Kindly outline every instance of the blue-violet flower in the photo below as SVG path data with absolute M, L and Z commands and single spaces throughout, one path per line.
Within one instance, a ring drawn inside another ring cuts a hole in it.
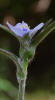
M 28 25 L 28 24 L 23 21 L 21 22 L 23 23 L 19 23 L 14 26 L 13 26 L 7 21 L 6 23 L 10 29 L 15 35 L 23 38 L 23 36 L 24 38 L 26 34 L 30 34 L 29 35 L 30 38 L 32 34 L 37 32 L 39 30 L 44 26 L 44 23 L 41 23 L 33 29 L 30 29 Z

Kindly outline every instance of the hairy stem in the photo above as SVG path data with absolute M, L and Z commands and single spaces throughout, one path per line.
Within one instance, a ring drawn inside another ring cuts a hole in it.
M 24 78 L 24 79 L 19 81 L 19 100 L 24 100 L 25 88 L 26 78 Z

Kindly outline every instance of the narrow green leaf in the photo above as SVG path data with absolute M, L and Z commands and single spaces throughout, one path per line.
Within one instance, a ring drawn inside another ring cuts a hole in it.
M 7 80 L 3 79 L 0 79 L 0 91 L 2 91 L 6 92 L 9 96 L 14 97 L 16 97 L 18 92 L 18 89 L 11 83 Z
M 21 62 L 20 58 L 19 58 L 15 55 L 13 53 L 9 52 L 6 50 L 0 48 L 0 53 L 3 54 L 9 58 L 13 61 L 17 68 L 17 74 L 18 72 L 20 78 L 21 73 L 24 77 L 24 73 L 23 70 L 21 66 Z
M 10 29 L 5 26 L 1 24 L 0 23 L 0 28 L 8 32 L 12 35 L 18 39 L 20 37 L 15 36 L 17 35 L 13 33 Z
M 39 45 L 51 32 L 55 29 L 55 21 L 53 22 L 44 29 L 44 31 L 39 34 L 35 37 L 31 43 L 30 47 L 31 46 L 35 46 L 35 47 Z
M 12 31 L 8 30 L 10 29 L 5 26 L 1 24 L 0 23 L 0 28 L 1 28 L 10 33 Z

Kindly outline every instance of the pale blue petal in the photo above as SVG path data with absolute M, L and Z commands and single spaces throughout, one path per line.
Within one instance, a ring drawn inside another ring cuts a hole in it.
M 7 21 L 6 23 L 10 29 L 14 27 Z
M 41 23 L 33 29 L 30 30 L 30 32 L 29 36 L 31 37 L 31 35 L 35 35 L 36 32 L 41 29 L 44 25 L 44 23 Z
M 15 33 L 17 36 L 21 36 L 22 38 L 22 35 L 20 31 L 19 29 L 19 31 L 17 30 L 18 28 L 17 29 L 8 22 L 5 24 L 7 24 L 11 31 Z
M 23 21 L 22 20 L 22 25 L 27 26 L 28 28 L 28 24 Z
M 21 23 L 19 23 L 14 26 L 15 28 L 19 28 L 21 25 Z
M 28 28 L 24 28 L 23 30 L 22 26 L 23 24 L 27 25 L 27 24 L 23 22 L 21 23 L 19 23 L 14 26 L 12 26 L 9 22 L 5 23 L 8 25 L 12 32 L 15 32 L 13 33 L 17 35 L 18 36 L 23 37 L 31 30 Z
M 37 31 L 41 29 L 44 25 L 44 23 L 41 23 L 32 30 L 36 31 L 37 29 Z
M 19 23 L 14 26 L 15 28 L 19 28 L 23 30 L 22 26 L 26 26 L 26 29 L 29 29 L 28 24 L 23 21 L 21 22 L 23 23 Z

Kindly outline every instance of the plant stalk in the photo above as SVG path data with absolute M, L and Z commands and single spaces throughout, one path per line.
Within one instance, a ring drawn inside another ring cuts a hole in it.
M 25 89 L 26 79 L 25 77 L 22 81 L 20 78 L 19 85 L 19 100 L 24 100 Z

